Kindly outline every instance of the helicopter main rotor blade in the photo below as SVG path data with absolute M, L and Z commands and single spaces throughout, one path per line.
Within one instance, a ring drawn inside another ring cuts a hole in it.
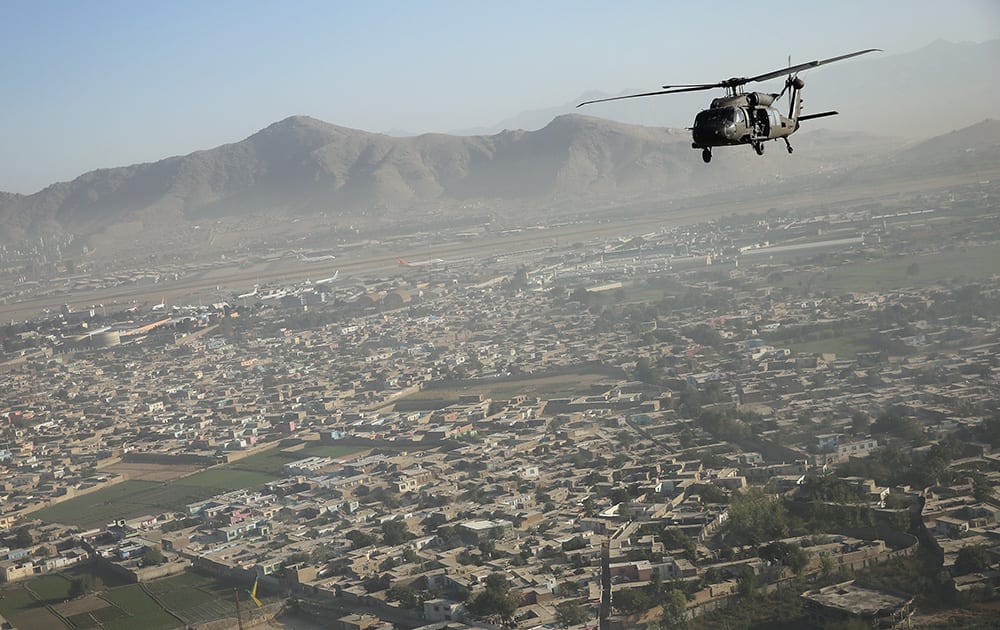
M 666 94 L 706 90 L 720 86 L 717 83 L 712 85 L 703 85 L 674 89 L 670 89 L 651 92 L 628 95 L 586 101 L 579 104 L 575 107 L 597 103 L 643 97 Z
M 735 85 L 762 81 L 788 74 L 792 74 L 804 70 L 816 67 L 822 65 L 881 50 L 882 49 L 868 49 L 856 52 L 822 60 L 817 60 L 803 63 L 748 78 L 741 78 L 737 80 L 732 79 L 728 81 L 739 81 Z
M 680 88 L 704 88 L 719 87 L 719 84 L 686 84 L 666 85 L 660 86 L 665 90 Z

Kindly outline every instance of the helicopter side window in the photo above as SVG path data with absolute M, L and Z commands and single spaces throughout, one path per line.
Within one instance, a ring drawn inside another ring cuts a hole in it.
M 745 124 L 745 116 L 743 110 L 739 108 L 733 108 L 733 122 L 740 124 Z

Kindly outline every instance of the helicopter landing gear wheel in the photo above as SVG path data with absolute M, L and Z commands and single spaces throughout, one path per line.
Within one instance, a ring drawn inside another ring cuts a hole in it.
M 754 149 L 757 155 L 760 156 L 764 154 L 764 146 L 762 142 L 759 141 L 752 143 Z
M 786 136 L 784 139 L 786 146 L 787 150 L 789 154 L 793 153 L 793 149 L 789 141 Z
M 704 148 L 702 152 L 702 158 L 705 163 L 710 163 L 712 157 L 712 153 L 710 148 Z

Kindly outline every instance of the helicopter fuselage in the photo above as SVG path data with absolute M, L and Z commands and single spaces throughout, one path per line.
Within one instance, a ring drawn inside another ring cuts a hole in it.
M 785 116 L 777 109 L 771 106 L 778 95 L 755 92 L 714 99 L 709 109 L 701 111 L 696 117 L 692 128 L 693 148 L 702 148 L 747 144 L 786 137 L 795 131 L 797 125 L 793 120 Z

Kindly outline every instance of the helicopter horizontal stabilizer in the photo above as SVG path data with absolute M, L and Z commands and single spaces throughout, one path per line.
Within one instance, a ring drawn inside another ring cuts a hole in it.
M 807 120 L 820 118 L 830 116 L 837 115 L 840 113 L 836 111 L 829 111 L 815 114 L 805 115 L 800 115 L 798 118 L 799 121 L 803 121 Z

